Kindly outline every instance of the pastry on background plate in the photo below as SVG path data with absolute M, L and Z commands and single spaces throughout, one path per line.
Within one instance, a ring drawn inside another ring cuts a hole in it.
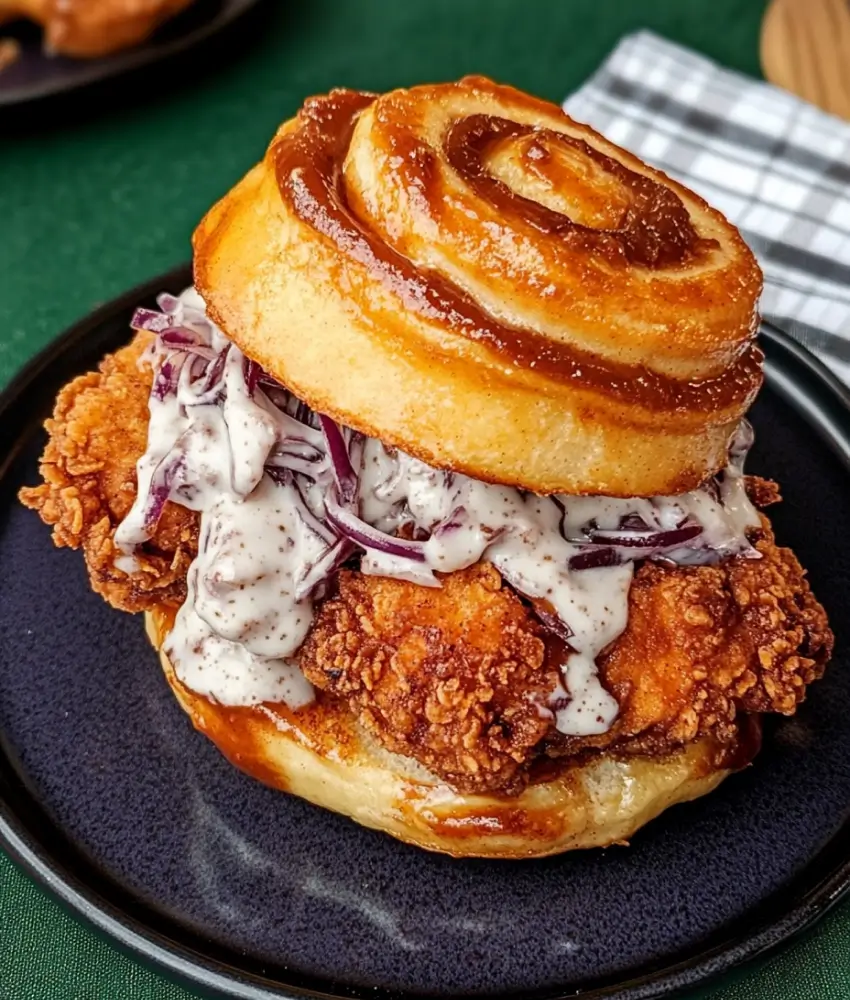
M 760 268 L 735 228 L 700 198 L 549 104 L 479 77 L 376 95 L 343 90 L 311 99 L 276 134 L 264 158 L 202 221 L 193 238 L 195 287 L 134 314 L 135 340 L 60 392 L 41 466 L 44 483 L 20 494 L 53 527 L 56 544 L 82 547 L 94 589 L 123 611 L 143 612 L 168 682 L 191 719 L 235 765 L 261 780 L 420 846 L 463 856 L 528 857 L 623 841 L 668 806 L 707 793 L 758 752 L 763 713 L 792 714 L 830 657 L 833 635 L 792 551 L 777 546 L 762 508 L 780 499 L 776 484 L 743 474 L 752 433 L 744 417 L 762 382 L 762 356 L 756 342 Z
M 151 35 L 157 27 L 189 6 L 195 0 L 0 0 L 0 23 L 23 18 L 39 23 L 44 31 L 44 45 L 49 52 L 81 58 L 95 58 L 137 45 Z

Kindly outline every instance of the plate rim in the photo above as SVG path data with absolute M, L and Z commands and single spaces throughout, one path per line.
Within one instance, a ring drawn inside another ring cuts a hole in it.
M 354 987 L 302 977 L 304 983 L 276 981 L 187 947 L 106 898 L 50 851 L 0 790 L 0 845 L 14 863 L 63 906 L 136 959 L 154 967 L 160 974 L 215 994 L 240 1000 L 270 1000 L 281 997 L 330 999 L 369 996 L 378 1000 L 418 1000 L 415 994 L 403 991 Z M 765 959 L 812 926 L 850 891 L 850 850 L 810 885 L 806 873 L 840 841 L 850 842 L 848 821 L 800 872 L 776 891 L 792 894 L 792 904 L 778 920 L 763 920 L 744 937 L 731 935 L 710 946 L 653 971 L 639 972 L 630 979 L 593 986 L 577 993 L 567 985 L 533 992 L 543 1000 L 565 1000 L 569 997 L 596 1000 L 661 1000 L 685 989 L 703 985 L 747 963 Z M 850 391 L 812 353 L 766 320 L 761 326 L 766 352 L 766 382 L 825 441 L 845 468 L 850 472 Z M 191 282 L 191 263 L 184 263 L 135 287 L 92 310 L 52 340 L 14 375 L 0 394 L 0 428 L 6 428 L 6 416 L 54 363 L 62 359 L 99 327 L 161 291 Z M 0 455 L 0 482 L 4 479 L 31 431 L 18 427 L 10 446 Z M 509 994 L 490 994 L 494 1000 L 507 1000 Z M 118 889 L 130 894 L 119 882 L 109 879 Z M 0 732 L 0 755 L 10 757 L 4 750 Z M 36 797 L 32 799 L 37 810 L 44 809 Z
M 156 42 L 154 38 L 149 38 L 132 47 L 92 59 L 79 59 L 80 73 L 70 81 L 42 81 L 7 89 L 0 87 L 0 108 L 12 108 L 70 93 L 137 70 L 170 58 L 205 42 L 256 6 L 261 0 L 224 0 L 229 5 L 191 31 L 166 41 Z

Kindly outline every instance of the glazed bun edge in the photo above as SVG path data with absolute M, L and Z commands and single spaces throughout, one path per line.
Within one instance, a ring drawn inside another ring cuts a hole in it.
M 161 648 L 172 613 L 164 610 L 145 613 L 147 635 L 158 652 L 168 684 L 197 730 L 205 734 L 232 764 L 270 786 L 293 794 L 418 847 L 455 856 L 514 859 L 542 857 L 572 850 L 622 843 L 668 807 L 710 793 L 731 771 L 719 763 L 718 747 L 707 739 L 690 745 L 684 751 L 664 757 L 619 759 L 604 756 L 560 770 L 550 779 L 532 783 L 517 797 L 457 794 L 413 760 L 387 751 L 374 741 L 343 704 L 322 699 L 296 713 L 279 704 L 236 709 L 219 704 L 183 686 Z

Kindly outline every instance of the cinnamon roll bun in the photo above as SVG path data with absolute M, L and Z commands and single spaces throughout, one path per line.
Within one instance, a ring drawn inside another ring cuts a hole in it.
M 705 737 L 684 748 L 649 757 L 596 756 L 551 766 L 513 797 L 491 793 L 465 794 L 452 789 L 410 757 L 387 751 L 343 705 L 323 699 L 295 713 L 284 704 L 266 705 L 259 709 L 228 708 L 199 695 L 180 681 L 163 648 L 169 616 L 161 611 L 145 614 L 148 637 L 159 652 L 166 680 L 196 729 L 208 737 L 234 766 L 270 787 L 293 794 L 418 847 L 460 857 L 515 859 L 548 856 L 570 850 L 625 844 L 636 831 L 666 809 L 709 793 L 753 754 L 752 736 L 745 731 L 730 747 Z
M 340 90 L 312 99 L 277 133 L 262 162 L 207 215 L 194 235 L 195 279 L 211 314 L 237 344 L 316 409 L 439 467 L 542 493 L 641 495 L 682 492 L 699 484 L 725 463 L 729 438 L 762 382 L 761 355 L 755 341 L 760 270 L 736 229 L 700 198 L 549 104 L 477 76 L 453 84 L 421 86 L 380 96 Z

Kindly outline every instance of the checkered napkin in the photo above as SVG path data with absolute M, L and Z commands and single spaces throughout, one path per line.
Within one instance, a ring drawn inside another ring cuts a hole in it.
M 737 225 L 760 261 L 766 280 L 761 313 L 817 354 L 837 374 L 850 384 L 850 125 L 775 87 L 721 68 L 702 56 L 645 31 L 625 37 L 592 78 L 563 104 L 573 118 L 590 124 L 611 139 L 695 190 Z

